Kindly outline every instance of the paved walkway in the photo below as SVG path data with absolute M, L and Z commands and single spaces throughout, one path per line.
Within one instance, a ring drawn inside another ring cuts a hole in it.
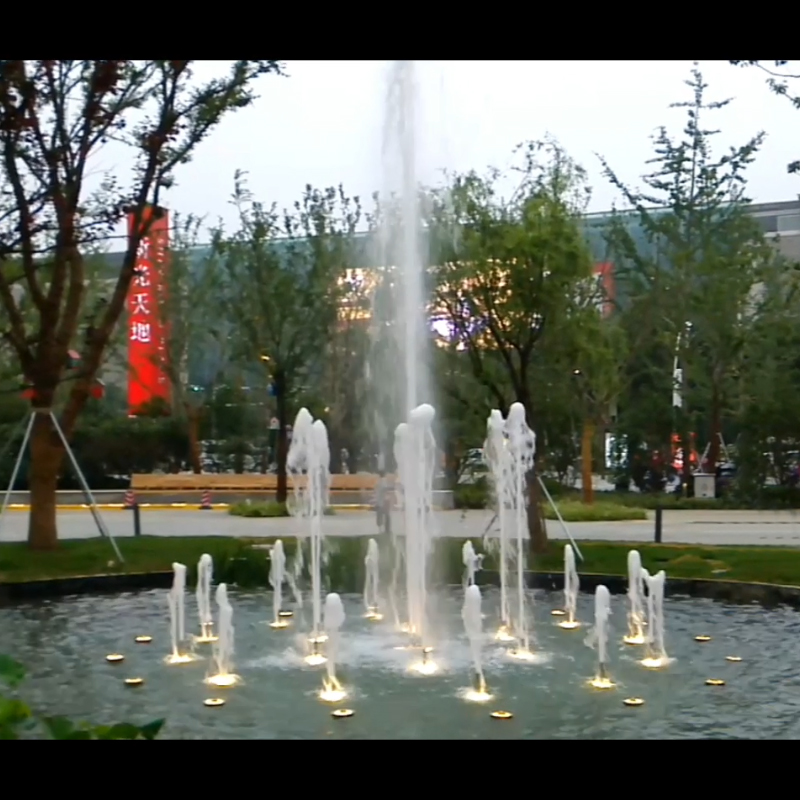
M 663 539 L 665 543 L 800 546 L 800 512 L 668 511 L 663 514 Z M 243 537 L 276 536 L 289 537 L 304 533 L 302 525 L 293 519 L 256 519 L 233 517 L 222 511 L 154 511 L 141 512 L 142 532 L 147 535 L 185 536 L 224 535 Z M 571 523 L 567 525 L 574 538 L 581 540 L 596 540 L 642 542 L 653 541 L 654 528 L 653 520 L 643 521 Z M 435 515 L 442 535 L 480 539 L 491 519 L 491 513 L 484 511 L 442 511 Z M 374 514 L 367 512 L 340 512 L 324 519 L 325 534 L 333 536 L 372 536 L 376 531 Z M 90 512 L 64 511 L 57 516 L 61 539 L 76 539 L 97 536 L 97 529 Z M 25 541 L 27 534 L 28 512 L 8 512 L 0 524 L 0 541 Z M 133 514 L 127 511 L 106 511 L 101 516 L 112 535 L 121 538 L 133 535 Z M 563 540 L 567 537 L 557 521 L 548 521 L 548 533 L 552 539 Z

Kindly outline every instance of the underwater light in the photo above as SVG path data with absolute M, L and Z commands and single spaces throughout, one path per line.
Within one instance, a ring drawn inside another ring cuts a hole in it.
M 694 637 L 695 642 L 703 643 L 711 641 L 712 637 L 708 635 L 698 635 Z
M 285 629 L 289 627 L 290 623 L 284 619 L 279 619 L 269 623 L 270 627 L 274 629 Z
M 293 617 L 293 611 L 289 610 L 282 610 L 278 612 L 278 616 L 282 618 L 288 618 Z
M 515 637 L 510 633 L 507 624 L 502 624 L 499 628 L 495 635 L 495 640 L 502 642 L 510 642 L 515 641 Z
M 238 684 L 241 680 L 240 676 L 233 674 L 219 674 L 210 676 L 205 679 L 205 684 L 221 688 L 229 688 Z
M 615 684 L 607 677 L 599 676 L 594 678 L 589 682 L 591 687 L 596 689 L 603 690 L 607 690 L 615 688 L 616 684 Z
M 659 669 L 665 666 L 666 660 L 662 658 L 647 657 L 643 659 L 640 663 L 645 667 L 649 669 Z
M 490 713 L 491 718 L 501 720 L 507 720 L 513 718 L 513 713 L 506 711 L 495 711 Z
M 556 624 L 560 627 L 565 630 L 574 630 L 580 628 L 580 623 L 575 620 L 565 620 Z
M 130 678 L 125 678 L 124 681 L 125 685 L 129 686 L 136 687 L 143 685 L 144 679 L 140 677 L 132 677 Z
M 643 645 L 645 642 L 645 637 L 641 634 L 631 636 L 629 635 L 624 635 L 623 640 L 624 644 L 629 645 Z
M 116 664 L 120 663 L 124 661 L 124 655 L 117 653 L 113 653 L 106 656 L 106 661 L 109 663 Z
M 726 661 L 734 663 L 738 663 L 742 661 L 742 658 L 738 656 L 726 656 Z
M 705 681 L 705 684 L 709 686 L 725 686 L 725 681 L 721 679 L 716 679 L 710 678 Z
M 566 615 L 566 611 L 562 609 L 555 609 L 551 610 L 551 615 L 554 616 L 564 616 Z
M 351 709 L 337 709 L 330 713 L 333 718 L 338 719 L 348 718 L 353 716 L 355 712 Z
M 148 644 L 152 642 L 152 636 L 148 635 L 140 635 L 135 637 L 135 642 L 139 644 Z
M 221 698 L 210 698 L 203 701 L 204 706 L 209 707 L 220 707 L 224 705 L 226 701 Z
M 627 698 L 623 700 L 623 705 L 630 707 L 638 707 L 643 705 L 645 701 L 641 698 L 635 697 Z

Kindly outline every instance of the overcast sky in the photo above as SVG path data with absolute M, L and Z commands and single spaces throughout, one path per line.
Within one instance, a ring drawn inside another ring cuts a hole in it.
M 607 210 L 618 197 L 600 173 L 596 152 L 602 154 L 624 180 L 635 184 L 647 169 L 645 162 L 652 154 L 650 135 L 662 124 L 677 133 L 685 120 L 685 110 L 667 108 L 671 102 L 691 99 L 684 80 L 690 77 L 691 61 L 453 61 L 417 63 L 423 125 L 419 177 L 424 183 L 436 182 L 439 169 L 464 170 L 508 165 L 515 144 L 551 133 L 588 172 L 593 192 L 590 211 Z M 288 61 L 288 78 L 265 76 L 259 83 L 259 98 L 253 106 L 229 116 L 199 148 L 193 162 L 178 172 L 178 184 L 165 199 L 170 209 L 234 222 L 229 200 L 235 169 L 248 170 L 250 187 L 260 201 L 287 206 L 300 196 L 306 182 L 318 187 L 343 183 L 346 191 L 366 198 L 379 187 L 387 62 L 357 61 Z M 750 196 L 757 202 L 795 200 L 800 192 L 800 177 L 787 175 L 786 164 L 800 157 L 800 112 L 768 90 L 760 70 L 735 68 L 726 62 L 700 62 L 700 67 L 709 85 L 707 99 L 735 98 L 729 107 L 709 116 L 709 124 L 721 130 L 716 146 L 741 145 L 761 129 L 767 132 L 766 143 L 748 174 Z M 197 72 L 205 77 L 221 70 L 221 62 L 201 62 Z M 119 162 L 103 166 L 123 167 Z

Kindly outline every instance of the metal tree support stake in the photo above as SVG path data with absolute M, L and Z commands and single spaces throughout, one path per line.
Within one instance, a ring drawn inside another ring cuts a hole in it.
M 39 409 L 31 412 L 27 427 L 5 496 L 0 514 L 0 533 L 2 529 L 2 525 L 26 448 L 29 442 L 36 414 L 47 414 L 50 418 L 74 469 L 88 503 L 96 524 L 101 535 L 109 540 L 120 563 L 125 564 L 124 559 L 115 540 L 106 527 L 96 502 L 71 448 L 56 417 L 51 409 Z

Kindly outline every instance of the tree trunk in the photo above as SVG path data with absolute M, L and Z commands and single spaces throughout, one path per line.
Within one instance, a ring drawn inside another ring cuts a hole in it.
M 199 427 L 200 410 L 187 403 L 185 407 L 188 423 L 189 453 L 191 466 L 194 474 L 202 474 L 202 467 L 200 455 L 200 446 L 198 433 Z
M 29 518 L 28 545 L 32 550 L 49 551 L 58 549 L 57 525 L 56 521 L 57 483 L 65 452 L 48 413 L 36 413 L 30 440 L 30 455 L 29 484 L 31 508 Z
M 285 383 L 279 375 L 274 380 L 277 410 L 277 416 L 279 424 L 277 448 L 277 485 L 276 502 L 285 504 L 288 494 L 287 469 L 288 444 L 287 435 L 287 428 L 289 423 L 288 414 L 288 409 L 285 391 Z
M 583 424 L 581 447 L 581 469 L 582 491 L 582 499 L 585 504 L 590 505 L 593 503 L 593 487 L 592 478 L 593 474 L 592 465 L 592 455 L 594 435 L 594 424 L 590 419 L 586 418 Z
M 711 410 L 710 443 L 708 460 L 710 467 L 708 471 L 714 473 L 720 460 L 721 419 L 719 396 L 716 385 L 712 386 Z
M 527 489 L 529 501 L 527 511 L 527 517 L 529 536 L 529 546 L 531 555 L 547 553 L 548 541 L 545 519 L 542 508 L 542 494 L 538 479 L 538 458 L 536 458 L 533 469 L 527 473 L 526 478 Z

